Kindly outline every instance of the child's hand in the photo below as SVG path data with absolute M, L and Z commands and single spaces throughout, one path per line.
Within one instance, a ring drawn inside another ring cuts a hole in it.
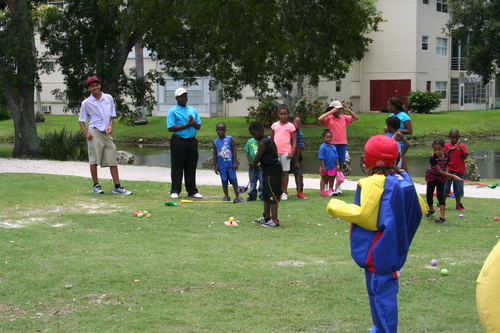
M 456 181 L 460 181 L 461 179 L 461 178 L 455 175 L 451 175 L 453 176 L 452 179 Z
M 214 170 L 217 175 L 219 175 L 219 171 L 218 167 L 214 167 Z

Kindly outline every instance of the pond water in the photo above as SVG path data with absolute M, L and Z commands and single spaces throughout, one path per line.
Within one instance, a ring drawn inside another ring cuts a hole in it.
M 481 178 L 495 179 L 500 178 L 500 140 L 494 140 L 483 143 L 481 142 L 472 142 L 462 141 L 466 145 L 469 151 L 469 157 L 475 160 L 480 172 Z M 127 151 L 135 155 L 135 165 L 160 166 L 171 167 L 170 152 L 168 147 L 125 145 L 117 145 L 117 149 Z M 410 174 L 417 177 L 423 177 L 429 165 L 429 156 L 432 152 L 430 148 L 419 146 L 415 147 L 411 147 L 407 155 Z M 309 150 L 304 152 L 303 169 L 304 173 L 314 174 L 319 172 L 319 167 L 317 159 L 317 151 Z M 352 176 L 362 176 L 364 175 L 359 164 L 362 154 L 362 148 L 354 148 L 349 150 L 352 160 Z M 198 168 L 202 168 L 202 162 L 212 156 L 212 150 L 200 150 L 200 155 Z M 246 161 L 246 153 L 242 150 L 238 150 L 239 161 Z M 241 171 L 247 171 L 246 163 L 242 163 Z

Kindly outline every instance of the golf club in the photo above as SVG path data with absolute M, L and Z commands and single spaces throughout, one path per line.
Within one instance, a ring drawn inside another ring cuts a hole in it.
M 464 179 L 460 179 L 460 180 L 483 186 L 486 186 L 492 189 L 496 188 L 499 184 L 500 183 L 495 183 L 491 185 L 484 184 L 468 180 Z

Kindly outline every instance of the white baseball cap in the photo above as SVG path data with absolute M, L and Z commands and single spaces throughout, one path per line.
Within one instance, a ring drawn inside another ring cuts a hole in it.
M 334 108 L 343 108 L 342 103 L 340 101 L 336 100 L 335 100 L 331 102 L 329 106 L 329 107 Z
M 183 95 L 185 93 L 187 94 L 188 93 L 186 89 L 182 87 L 175 90 L 175 97 L 177 97 Z

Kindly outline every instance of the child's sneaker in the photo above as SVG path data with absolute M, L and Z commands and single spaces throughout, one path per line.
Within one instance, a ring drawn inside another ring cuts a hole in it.
M 324 190 L 321 190 L 320 194 L 322 195 L 320 196 L 330 196 L 330 193 Z
M 336 193 L 338 194 L 342 194 L 342 191 L 340 186 L 337 186 L 335 190 Z
M 298 198 L 303 199 L 307 199 L 307 195 L 306 197 L 303 192 L 298 192 L 297 195 Z
M 282 201 L 287 200 L 288 200 L 288 196 L 287 193 L 283 192 L 281 196 L 281 200 L 284 200 Z
M 466 211 L 466 210 L 463 206 L 463 204 L 459 203 L 461 204 L 456 204 L 456 208 L 457 210 Z
M 438 219 L 434 220 L 434 223 L 445 223 L 446 221 L 446 219 L 444 218 L 439 217 Z
M 328 193 L 330 197 L 331 196 L 338 195 L 338 192 L 334 191 L 333 189 L 329 189 Z
M 246 201 L 245 199 L 240 196 L 238 196 L 232 201 L 235 203 L 245 203 Z
M 222 200 L 223 201 L 230 201 L 231 200 L 229 196 L 225 196 Z
M 435 210 L 429 210 L 427 214 L 425 214 L 425 218 L 426 216 L 427 218 L 433 216 L 435 214 Z
M 253 223 L 264 224 L 268 222 L 269 218 L 270 217 L 265 217 L 263 214 L 263 216 L 256 220 L 252 221 Z
M 278 219 L 270 218 L 266 223 L 261 226 L 266 227 L 278 227 L 280 226 L 279 221 Z
M 120 188 L 114 188 L 112 192 L 114 194 L 127 195 L 131 195 L 132 193 L 132 192 L 127 190 L 122 187 L 118 187 Z
M 99 184 L 97 184 L 93 186 L 92 192 L 95 194 L 103 194 L 104 192 Z

